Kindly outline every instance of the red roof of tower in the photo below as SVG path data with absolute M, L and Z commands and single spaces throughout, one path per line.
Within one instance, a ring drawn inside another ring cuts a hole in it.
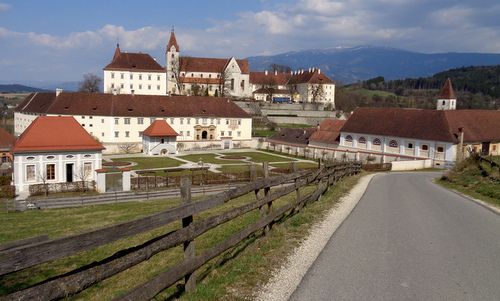
M 445 82 L 440 92 L 439 97 L 441 99 L 456 99 L 456 96 L 454 90 L 452 86 L 451 80 L 449 77 Z
M 39 116 L 32 122 L 15 143 L 12 149 L 12 153 L 34 152 L 57 151 L 75 151 L 104 150 L 103 145 L 92 137 L 73 117 L 49 116 Z
M 117 42 L 117 44 L 113 58 L 112 62 L 113 61 L 114 61 L 120 56 L 121 52 L 120 47 L 119 49 L 119 45 Z
M 176 37 L 174 32 L 172 29 L 168 44 L 167 45 L 167 51 L 169 51 L 170 50 L 173 45 L 178 53 L 180 49 L 176 40 Z
M 179 135 L 175 132 L 175 131 L 165 120 L 161 119 L 162 120 L 155 120 L 143 133 L 144 136 L 155 137 L 174 137 Z

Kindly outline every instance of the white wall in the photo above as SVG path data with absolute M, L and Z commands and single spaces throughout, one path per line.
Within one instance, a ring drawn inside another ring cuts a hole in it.
M 421 169 L 430 168 L 433 166 L 432 161 L 431 159 L 427 159 L 425 160 L 421 160 L 399 161 L 392 161 L 391 164 L 391 171 L 402 171 L 417 170 Z
M 101 168 L 101 152 L 92 151 L 86 152 L 64 152 L 30 153 L 14 154 L 14 160 L 13 165 L 14 173 L 13 180 L 16 187 L 16 192 L 25 192 L 29 191 L 29 185 L 43 183 L 42 179 L 45 173 L 47 164 L 55 164 L 55 180 L 46 180 L 46 183 L 62 183 L 66 182 L 66 164 L 73 164 L 73 182 L 81 181 L 81 177 L 84 163 L 92 163 L 92 173 L 86 176 L 86 181 L 92 181 L 96 179 L 96 175 L 95 170 Z M 26 169 L 28 165 L 35 165 L 35 179 L 32 181 L 27 181 Z
M 114 88 L 118 94 L 131 94 L 134 89 L 134 94 L 141 95 L 166 95 L 167 91 L 166 86 L 166 71 L 149 71 L 137 72 L 114 70 L 104 70 L 104 93 L 112 93 Z

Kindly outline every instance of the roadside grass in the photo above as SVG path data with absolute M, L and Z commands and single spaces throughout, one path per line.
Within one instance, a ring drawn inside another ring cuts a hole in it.
M 280 221 L 273 225 L 272 230 L 265 236 L 257 235 L 244 242 L 231 252 L 214 262 L 212 267 L 206 267 L 207 273 L 200 272 L 207 276 L 198 284 L 195 291 L 188 294 L 184 293 L 180 296 L 179 300 L 205 300 L 209 301 L 222 300 L 254 300 L 258 288 L 267 282 L 271 277 L 273 272 L 286 262 L 286 258 L 300 242 L 307 238 L 313 225 L 320 221 L 330 209 L 336 206 L 340 198 L 346 194 L 359 180 L 366 172 L 358 175 L 344 179 L 334 186 L 324 195 L 320 201 L 309 204 L 298 213 Z
M 445 174 L 438 180 L 436 182 L 447 188 L 454 189 L 458 191 L 491 204 L 500 208 L 500 176 L 497 168 L 491 168 L 489 164 L 481 163 L 481 165 L 484 171 L 480 170 L 477 164 L 471 157 L 462 162 L 458 163 L 454 168 Z
M 194 294 L 181 294 L 181 300 L 237 300 L 246 299 L 237 296 L 250 296 L 256 285 L 268 279 L 270 271 L 281 262 L 294 245 L 307 235 L 309 226 L 327 209 L 331 207 L 337 197 L 346 192 L 357 181 L 359 175 L 344 180 L 333 189 L 319 202 L 309 205 L 300 213 L 281 223 L 276 224 L 268 236 L 261 238 L 253 237 L 232 251 L 218 257 L 203 267 L 200 273 L 200 284 Z M 59 209 L 2 214 L 2 241 L 4 242 L 47 233 L 52 238 L 84 231 L 150 214 L 178 204 L 179 199 L 102 205 L 79 208 Z M 17 289 L 23 288 L 57 275 L 105 258 L 119 250 L 138 245 L 158 235 L 172 231 L 180 227 L 180 221 L 172 224 L 88 251 L 3 276 L 0 280 L 0 295 L 4 295 Z M 182 246 L 153 255 L 150 259 L 92 286 L 83 292 L 68 298 L 72 300 L 109 300 L 117 297 L 181 261 L 183 257 Z M 248 225 L 259 219 L 259 212 L 255 210 L 208 232 L 196 239 L 196 251 L 198 255 Z M 253 192 L 196 216 L 195 220 L 218 214 L 256 199 Z M 274 206 L 280 206 L 295 199 L 293 193 L 274 202 Z M 178 294 L 179 288 L 175 285 L 161 294 L 170 297 Z M 303 194 L 314 190 L 313 185 L 301 189 Z M 256 244 L 248 244 L 254 240 Z
M 134 170 L 143 169 L 159 168 L 176 167 L 181 165 L 185 163 L 170 157 L 133 157 L 131 158 L 114 158 L 110 160 L 115 161 L 124 161 L 137 163 L 137 165 L 129 167 Z

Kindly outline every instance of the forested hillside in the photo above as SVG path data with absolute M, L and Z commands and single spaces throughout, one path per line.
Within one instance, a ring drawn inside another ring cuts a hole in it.
M 346 111 L 350 111 L 359 106 L 425 108 L 430 109 L 435 108 L 436 98 L 445 80 L 451 78 L 458 99 L 457 104 L 459 109 L 500 109 L 500 65 L 495 66 L 468 67 L 453 69 L 438 73 L 430 77 L 412 78 L 387 81 L 381 76 L 359 83 L 338 88 L 336 95 L 336 108 Z

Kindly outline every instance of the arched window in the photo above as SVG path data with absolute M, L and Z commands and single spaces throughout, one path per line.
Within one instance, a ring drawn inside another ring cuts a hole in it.
M 421 146 L 421 148 L 423 151 L 427 151 L 428 149 L 428 145 L 424 144 Z
M 395 140 L 390 140 L 389 145 L 391 147 L 398 147 L 398 142 Z
M 366 144 L 366 138 L 365 137 L 361 137 L 358 139 L 358 143 L 362 144 Z
M 347 135 L 345 138 L 345 141 L 348 142 L 352 142 L 353 140 L 352 136 L 351 135 Z
M 381 140 L 379 138 L 375 138 L 373 141 L 373 145 L 375 145 L 380 146 L 381 144 Z
M 444 148 L 440 146 L 441 147 L 437 147 L 437 152 L 439 153 L 443 153 L 444 152 Z

